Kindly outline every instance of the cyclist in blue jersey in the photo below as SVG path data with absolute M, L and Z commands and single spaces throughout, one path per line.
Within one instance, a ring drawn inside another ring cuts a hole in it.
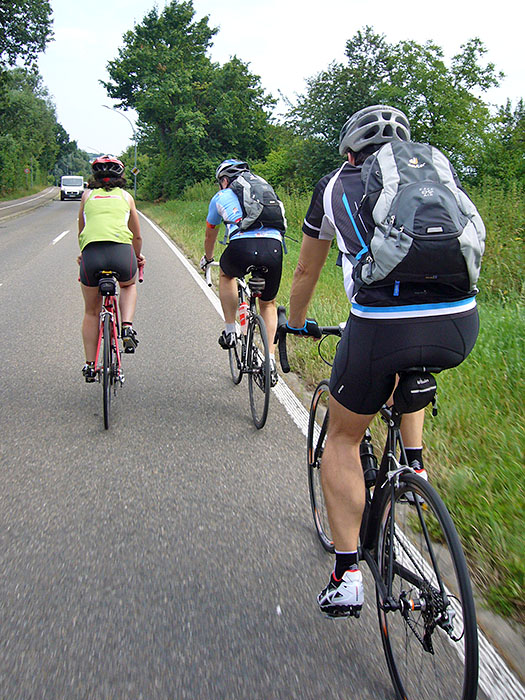
M 272 387 L 276 384 L 278 377 L 276 369 L 274 339 L 277 322 L 275 298 L 279 288 L 282 270 L 282 233 L 276 229 L 262 226 L 256 222 L 246 230 L 241 230 L 241 221 L 243 217 L 242 207 L 237 196 L 230 187 L 235 178 L 249 169 L 246 162 L 234 159 L 227 159 L 217 167 L 216 176 L 220 189 L 211 199 L 207 216 L 204 249 L 205 253 L 200 262 L 202 270 L 213 261 L 214 251 L 220 224 L 224 222 L 226 229 L 225 240 L 228 244 L 220 259 L 219 295 L 224 316 L 225 328 L 218 341 L 223 350 L 235 346 L 236 323 L 235 323 L 238 301 L 236 278 L 244 276 L 251 265 L 263 266 L 268 269 L 263 275 L 265 279 L 265 288 L 259 300 L 259 309 L 266 326 L 270 347 L 271 381 Z
M 350 315 L 334 361 L 330 383 L 330 420 L 326 445 L 323 455 L 322 483 L 336 554 L 335 567 L 328 584 L 318 596 L 318 603 L 324 613 L 333 617 L 352 615 L 363 606 L 364 595 L 361 573 L 358 568 L 357 546 L 365 496 L 363 473 L 360 461 L 359 446 L 366 428 L 393 391 L 398 371 L 414 366 L 454 367 L 460 364 L 473 348 L 478 332 L 478 317 L 474 295 L 460 293 L 436 283 L 407 284 L 395 289 L 393 284 L 363 285 L 355 294 L 350 256 L 357 256 L 368 231 L 374 226 L 370 213 L 359 206 L 364 191 L 361 179 L 361 166 L 367 158 L 384 144 L 395 140 L 410 141 L 410 128 L 407 118 L 400 110 L 383 105 L 372 105 L 352 115 L 343 126 L 340 135 L 339 152 L 345 159 L 341 166 L 321 179 L 316 186 L 303 225 L 303 241 L 290 295 L 288 332 L 307 336 L 315 324 L 305 320 L 308 306 L 334 237 L 343 256 L 344 285 L 351 305 Z M 423 411 L 403 416 L 402 432 L 410 466 L 426 478 L 422 457 Z

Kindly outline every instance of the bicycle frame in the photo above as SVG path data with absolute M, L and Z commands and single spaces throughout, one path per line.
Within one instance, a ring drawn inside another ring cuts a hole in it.
M 95 369 L 99 379 L 102 371 L 102 365 L 100 361 L 100 350 L 103 338 L 104 318 L 109 315 L 110 321 L 112 341 L 116 352 L 118 375 L 118 380 L 122 382 L 121 361 L 121 355 L 118 340 L 118 330 L 120 323 L 117 299 L 116 295 L 104 296 L 102 300 L 102 306 L 100 314 L 99 331 L 96 353 L 96 364 Z
M 366 487 L 366 498 L 360 533 L 360 559 L 365 560 L 373 575 L 378 589 L 381 607 L 386 610 L 392 610 L 400 608 L 392 599 L 393 557 L 389 555 L 388 589 L 384 584 L 379 572 L 375 558 L 375 549 L 380 515 L 385 495 L 389 490 L 392 501 L 392 513 L 395 507 L 394 491 L 399 482 L 399 476 L 406 471 L 413 472 L 408 466 L 400 430 L 402 416 L 385 405 L 380 409 L 380 415 L 387 425 L 387 434 L 384 449 L 372 497 L 370 493 L 370 488 Z M 390 537 L 390 554 L 393 547 L 393 537 Z M 395 458 L 398 449 L 400 459 Z M 392 517 L 391 524 L 395 521 Z

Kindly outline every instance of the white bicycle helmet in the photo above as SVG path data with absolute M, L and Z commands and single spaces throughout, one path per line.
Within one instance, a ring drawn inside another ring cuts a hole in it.
M 222 162 L 218 167 L 216 171 L 215 176 L 218 183 L 223 177 L 234 178 L 249 169 L 246 162 L 241 161 L 234 159 L 229 159 Z
M 341 129 L 339 140 L 339 154 L 344 155 L 349 149 L 356 153 L 369 145 L 381 145 L 395 140 L 410 141 L 410 126 L 406 115 L 399 109 L 385 105 L 373 105 L 360 110 L 349 117 Z

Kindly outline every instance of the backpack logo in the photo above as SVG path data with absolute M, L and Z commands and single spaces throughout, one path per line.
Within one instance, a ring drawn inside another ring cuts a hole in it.
M 416 168 L 423 168 L 426 164 L 425 162 L 421 163 L 419 161 L 417 157 L 418 156 L 415 156 L 409 159 L 408 163 L 409 167 Z

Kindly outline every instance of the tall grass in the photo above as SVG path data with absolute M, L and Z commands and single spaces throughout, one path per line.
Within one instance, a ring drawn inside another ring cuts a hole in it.
M 525 588 L 525 542 L 523 534 L 523 514 L 525 510 L 525 480 L 523 470 L 524 440 L 524 394 L 523 353 L 524 347 L 523 276 L 524 200 L 522 191 L 489 185 L 471 193 L 487 226 L 487 240 L 478 300 L 480 309 L 481 327 L 479 339 L 471 355 L 460 367 L 439 375 L 439 413 L 436 419 L 427 418 L 425 426 L 425 454 L 431 477 L 452 514 L 469 559 L 472 573 L 493 610 L 525 622 L 523 595 Z M 210 183 L 201 183 L 187 191 L 182 199 L 157 205 L 141 203 L 140 208 L 159 223 L 196 263 L 202 255 L 206 215 L 209 199 L 217 189 Z M 349 305 L 343 289 L 341 269 L 336 266 L 337 250 L 331 249 L 308 314 L 324 325 L 340 323 L 348 317 Z M 309 203 L 308 197 L 290 195 L 283 198 L 289 227 L 282 281 L 277 300 L 286 306 L 300 247 L 302 221 Z M 291 337 L 289 342 L 291 366 L 308 386 L 313 386 L 331 370 L 319 360 L 318 344 Z M 331 359 L 335 348 L 326 346 L 326 356 Z

